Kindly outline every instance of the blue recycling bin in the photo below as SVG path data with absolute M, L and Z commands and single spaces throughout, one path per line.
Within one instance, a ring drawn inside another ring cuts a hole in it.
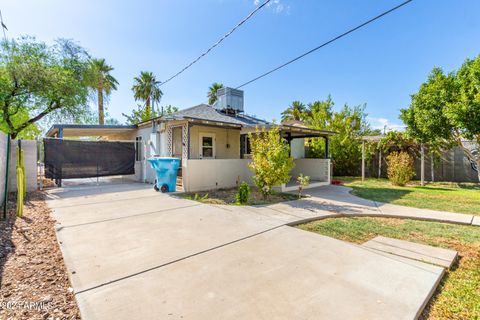
M 180 158 L 164 157 L 153 157 L 148 159 L 147 159 L 151 166 L 156 172 L 156 183 L 154 184 L 154 188 L 156 191 L 169 192 L 174 192 L 176 189 L 176 183 L 177 173 L 179 168 L 180 162 Z

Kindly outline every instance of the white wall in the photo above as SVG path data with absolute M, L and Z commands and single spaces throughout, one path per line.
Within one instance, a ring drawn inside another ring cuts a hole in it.
M 252 162 L 248 159 L 190 159 L 182 166 L 184 181 L 183 179 L 185 191 L 190 192 L 209 190 L 223 188 L 231 188 L 236 186 L 243 181 L 246 181 L 250 184 L 252 184 L 251 177 L 253 174 L 248 167 L 248 163 Z
M 38 190 L 37 189 L 37 141 L 33 140 L 22 140 L 21 144 L 24 151 L 24 162 L 26 178 L 26 188 L 27 192 Z M 9 167 L 9 184 L 8 191 L 13 192 L 17 191 L 16 170 L 16 154 L 17 140 L 11 140 L 11 149 Z M 4 176 L 0 178 L 0 179 L 4 179 Z
M 298 139 L 293 139 L 291 142 L 291 156 L 295 159 L 304 158 L 305 156 L 305 143 L 304 138 L 296 138 Z
M 291 172 L 291 176 L 295 178 L 299 176 L 300 173 L 310 177 L 310 180 L 325 181 L 329 181 L 329 169 L 330 159 L 318 159 L 304 158 L 302 159 L 294 159 L 295 166 Z
M 0 132 L 0 204 L 2 204 L 3 205 L 5 186 L 6 161 L 7 136 L 2 132 Z

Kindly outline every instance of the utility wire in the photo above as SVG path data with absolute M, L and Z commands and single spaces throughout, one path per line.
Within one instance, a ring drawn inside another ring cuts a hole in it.
M 0 22 L 3 33 L 4 38 L 5 42 L 7 40 L 6 35 L 5 29 L 6 30 L 8 31 L 8 29 L 4 23 L 3 21 L 3 17 L 0 9 Z
M 215 48 L 216 47 L 228 37 L 238 28 L 246 22 L 255 14 L 261 9 L 267 5 L 271 0 L 267 0 L 264 2 L 254 10 L 245 18 L 241 21 L 227 33 L 224 35 L 216 42 L 209 48 L 194 60 L 191 62 L 178 72 L 160 84 L 159 86 L 161 86 L 170 81 L 185 71 Z
M 275 68 L 258 76 L 251 80 L 244 83 L 236 88 L 237 89 L 241 88 L 268 75 L 306 56 L 330 44 L 367 25 L 398 9 L 413 1 L 414 0 L 408 0 L 388 10 L 349 30 L 341 34 L 318 46 L 300 55 L 295 58 L 290 60 Z

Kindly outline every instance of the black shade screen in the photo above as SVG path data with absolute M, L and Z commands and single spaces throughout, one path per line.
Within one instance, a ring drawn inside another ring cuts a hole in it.
M 135 163 L 135 142 L 103 141 L 85 141 L 54 139 L 44 139 L 44 154 L 45 174 L 46 178 L 57 179 L 80 178 L 96 177 L 118 175 L 127 175 L 135 173 L 134 167 Z

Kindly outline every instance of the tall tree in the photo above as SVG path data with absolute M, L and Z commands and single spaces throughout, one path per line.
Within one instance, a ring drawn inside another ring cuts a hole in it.
M 87 70 L 89 66 L 88 61 L 88 55 L 84 49 L 69 40 L 57 40 L 54 45 L 50 46 L 31 37 L 23 37 L 16 40 L 3 41 L 0 46 L 0 117 L 1 129 L 10 133 L 14 139 L 25 130 L 30 129 L 47 116 L 51 118 L 79 120 L 88 112 L 87 100 L 88 94 Z
M 291 105 L 285 110 L 281 113 L 282 117 L 282 121 L 289 120 L 303 120 L 305 113 L 307 110 L 305 106 L 302 102 L 298 101 L 293 101 Z
M 472 60 L 467 59 L 458 71 L 446 74 L 439 68 L 434 68 L 428 77 L 426 82 L 421 85 L 419 91 L 411 96 L 411 102 L 409 107 L 401 110 L 401 118 L 407 126 L 407 133 L 421 142 L 431 144 L 456 144 L 463 150 L 467 158 L 476 164 L 478 176 L 480 180 L 480 127 L 480 55 Z M 465 140 L 472 140 L 476 142 L 476 147 L 467 144 Z
M 141 71 L 140 76 L 134 78 L 134 85 L 132 86 L 132 90 L 136 101 L 141 101 L 145 102 L 144 112 L 146 116 L 152 117 L 151 105 L 151 101 L 152 93 L 153 91 L 153 101 L 159 103 L 161 98 L 163 94 L 159 87 L 161 82 L 156 80 L 155 75 L 151 72 Z
M 326 100 L 313 102 L 308 104 L 308 109 L 300 116 L 310 128 L 333 131 L 337 133 L 330 137 L 330 155 L 333 161 L 335 168 L 335 174 L 340 175 L 357 175 L 361 156 L 361 146 L 360 137 L 372 132 L 371 128 L 366 120 L 365 105 L 360 105 L 352 107 L 344 105 L 342 109 L 338 111 L 333 111 L 334 102 L 329 95 Z M 325 139 L 313 138 L 307 141 L 309 153 L 309 156 L 318 157 L 322 157 L 325 153 Z
M 118 81 L 109 73 L 115 69 L 106 63 L 105 59 L 93 59 L 90 61 L 89 80 L 89 84 L 91 89 L 96 93 L 97 97 L 96 97 L 98 105 L 98 121 L 100 125 L 103 125 L 105 121 L 104 102 L 106 99 L 108 102 L 108 98 L 112 91 L 117 89 Z
M 307 124 L 308 125 L 317 129 L 325 129 L 327 128 L 332 117 L 333 113 L 332 108 L 333 110 L 334 103 L 330 95 L 329 95 L 326 100 L 318 101 L 318 100 L 308 104 L 308 108 L 303 117 Z
M 146 107 L 137 104 L 137 108 L 132 111 L 131 115 L 127 115 L 123 113 L 122 114 L 126 119 L 126 123 L 133 125 L 137 124 L 141 122 L 149 120 L 153 118 L 161 116 L 170 114 L 178 111 L 179 110 L 176 106 L 168 105 L 161 108 L 157 108 L 153 110 L 153 115 L 151 111 L 146 111 Z
M 223 84 L 214 82 L 210 87 L 209 87 L 207 95 L 209 105 L 213 105 L 217 100 L 217 91 L 222 88 L 224 87 Z

